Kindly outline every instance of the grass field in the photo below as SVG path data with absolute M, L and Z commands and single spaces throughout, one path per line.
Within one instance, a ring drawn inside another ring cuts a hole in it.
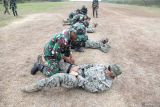
M 120 4 L 126 4 L 139 5 L 152 6 L 153 5 L 159 7 L 160 7 L 160 0 L 103 0 L 104 2 L 108 2 Z
M 14 17 L 11 12 L 10 10 L 11 15 L 4 15 L 3 12 L 3 6 L 4 5 L 0 4 L 0 13 L 1 11 L 0 18 L 0 27 L 4 26 L 18 19 L 20 19 L 26 16 L 27 15 L 36 13 L 49 12 L 54 12 L 57 8 L 66 6 L 67 5 L 72 2 L 70 2 L 43 2 L 34 2 L 30 3 L 18 3 L 17 7 L 19 8 L 17 10 L 19 15 L 18 17 Z M 134 5 L 130 6 L 129 7 L 129 8 L 134 9 L 138 9 L 150 12 L 152 13 L 153 12 L 159 12 L 160 10 L 160 8 L 155 5 L 147 6 L 148 7 L 143 6 L 139 6 Z M 113 0 L 113 2 L 115 1 L 115 3 L 120 3 L 118 2 L 123 1 L 121 0 Z M 124 4 L 125 3 L 128 3 L 124 1 L 128 1 L 129 4 L 129 1 L 134 1 L 132 0 L 123 0 Z M 104 1 L 106 0 L 102 0 Z
M 14 17 L 11 12 L 10 10 L 11 15 L 4 15 L 3 12 L 3 6 L 4 5 L 0 4 L 0 13 L 1 11 L 0 18 L 0 27 L 4 26 L 13 21 L 14 20 L 20 19 L 21 18 L 27 15 L 35 13 L 48 12 L 52 12 L 56 10 L 56 8 L 64 6 L 66 4 L 63 2 L 37 2 L 33 3 L 20 3 L 17 5 L 18 9 L 17 10 L 19 15 L 18 17 Z

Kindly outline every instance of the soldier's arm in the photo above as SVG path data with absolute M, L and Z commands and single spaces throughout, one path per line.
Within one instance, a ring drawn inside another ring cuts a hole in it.
M 87 69 L 94 66 L 102 67 L 107 68 L 108 66 L 100 64 L 83 64 L 79 65 L 79 68 L 82 69 Z

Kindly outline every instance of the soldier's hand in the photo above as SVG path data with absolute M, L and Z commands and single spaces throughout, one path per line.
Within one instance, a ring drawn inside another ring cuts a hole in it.
M 68 74 L 74 75 L 72 76 L 77 76 L 79 74 L 77 72 L 73 71 L 72 71 Z

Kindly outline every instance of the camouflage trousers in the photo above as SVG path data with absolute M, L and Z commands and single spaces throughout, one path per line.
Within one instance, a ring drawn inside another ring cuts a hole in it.
M 87 40 L 85 43 L 85 48 L 99 49 L 100 50 L 105 53 L 107 53 L 110 49 L 111 48 L 109 44 L 103 44 L 102 42 L 98 41 Z
M 7 14 L 11 14 L 9 12 L 8 6 L 4 6 L 5 9 L 4 14 L 9 13 Z
M 12 11 L 14 16 L 18 16 L 18 14 L 16 8 L 17 7 L 11 7 Z
M 89 25 L 88 28 L 86 28 L 87 33 L 92 33 L 96 32 L 96 30 L 93 26 Z
M 71 88 L 78 87 L 78 80 L 75 76 L 65 73 L 58 73 L 54 75 L 49 78 L 47 78 L 37 81 L 38 88 L 41 89 L 45 88 L 60 87 Z
M 42 72 L 45 76 L 49 77 L 55 74 L 60 72 L 59 68 L 59 64 L 57 61 L 56 63 L 54 59 L 45 58 L 46 61 L 44 65 L 45 65 Z

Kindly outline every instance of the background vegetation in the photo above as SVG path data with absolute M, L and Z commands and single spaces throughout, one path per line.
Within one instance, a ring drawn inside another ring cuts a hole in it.
M 65 3 L 63 2 L 29 2 L 25 3 L 18 3 L 17 6 L 19 15 L 18 17 L 14 17 L 11 12 L 11 9 L 10 12 L 11 15 L 4 15 L 3 12 L 3 6 L 4 5 L 0 4 L 0 27 L 5 25 L 13 21 L 14 20 L 16 20 L 26 16 L 26 15 L 35 13 L 48 12 L 52 12 L 56 10 L 56 8 L 63 6 L 64 6 Z
M 160 8 L 160 0 L 101 0 L 104 2 L 108 2 L 122 4 L 130 4 L 139 5 L 152 6 L 152 5 L 159 6 Z

